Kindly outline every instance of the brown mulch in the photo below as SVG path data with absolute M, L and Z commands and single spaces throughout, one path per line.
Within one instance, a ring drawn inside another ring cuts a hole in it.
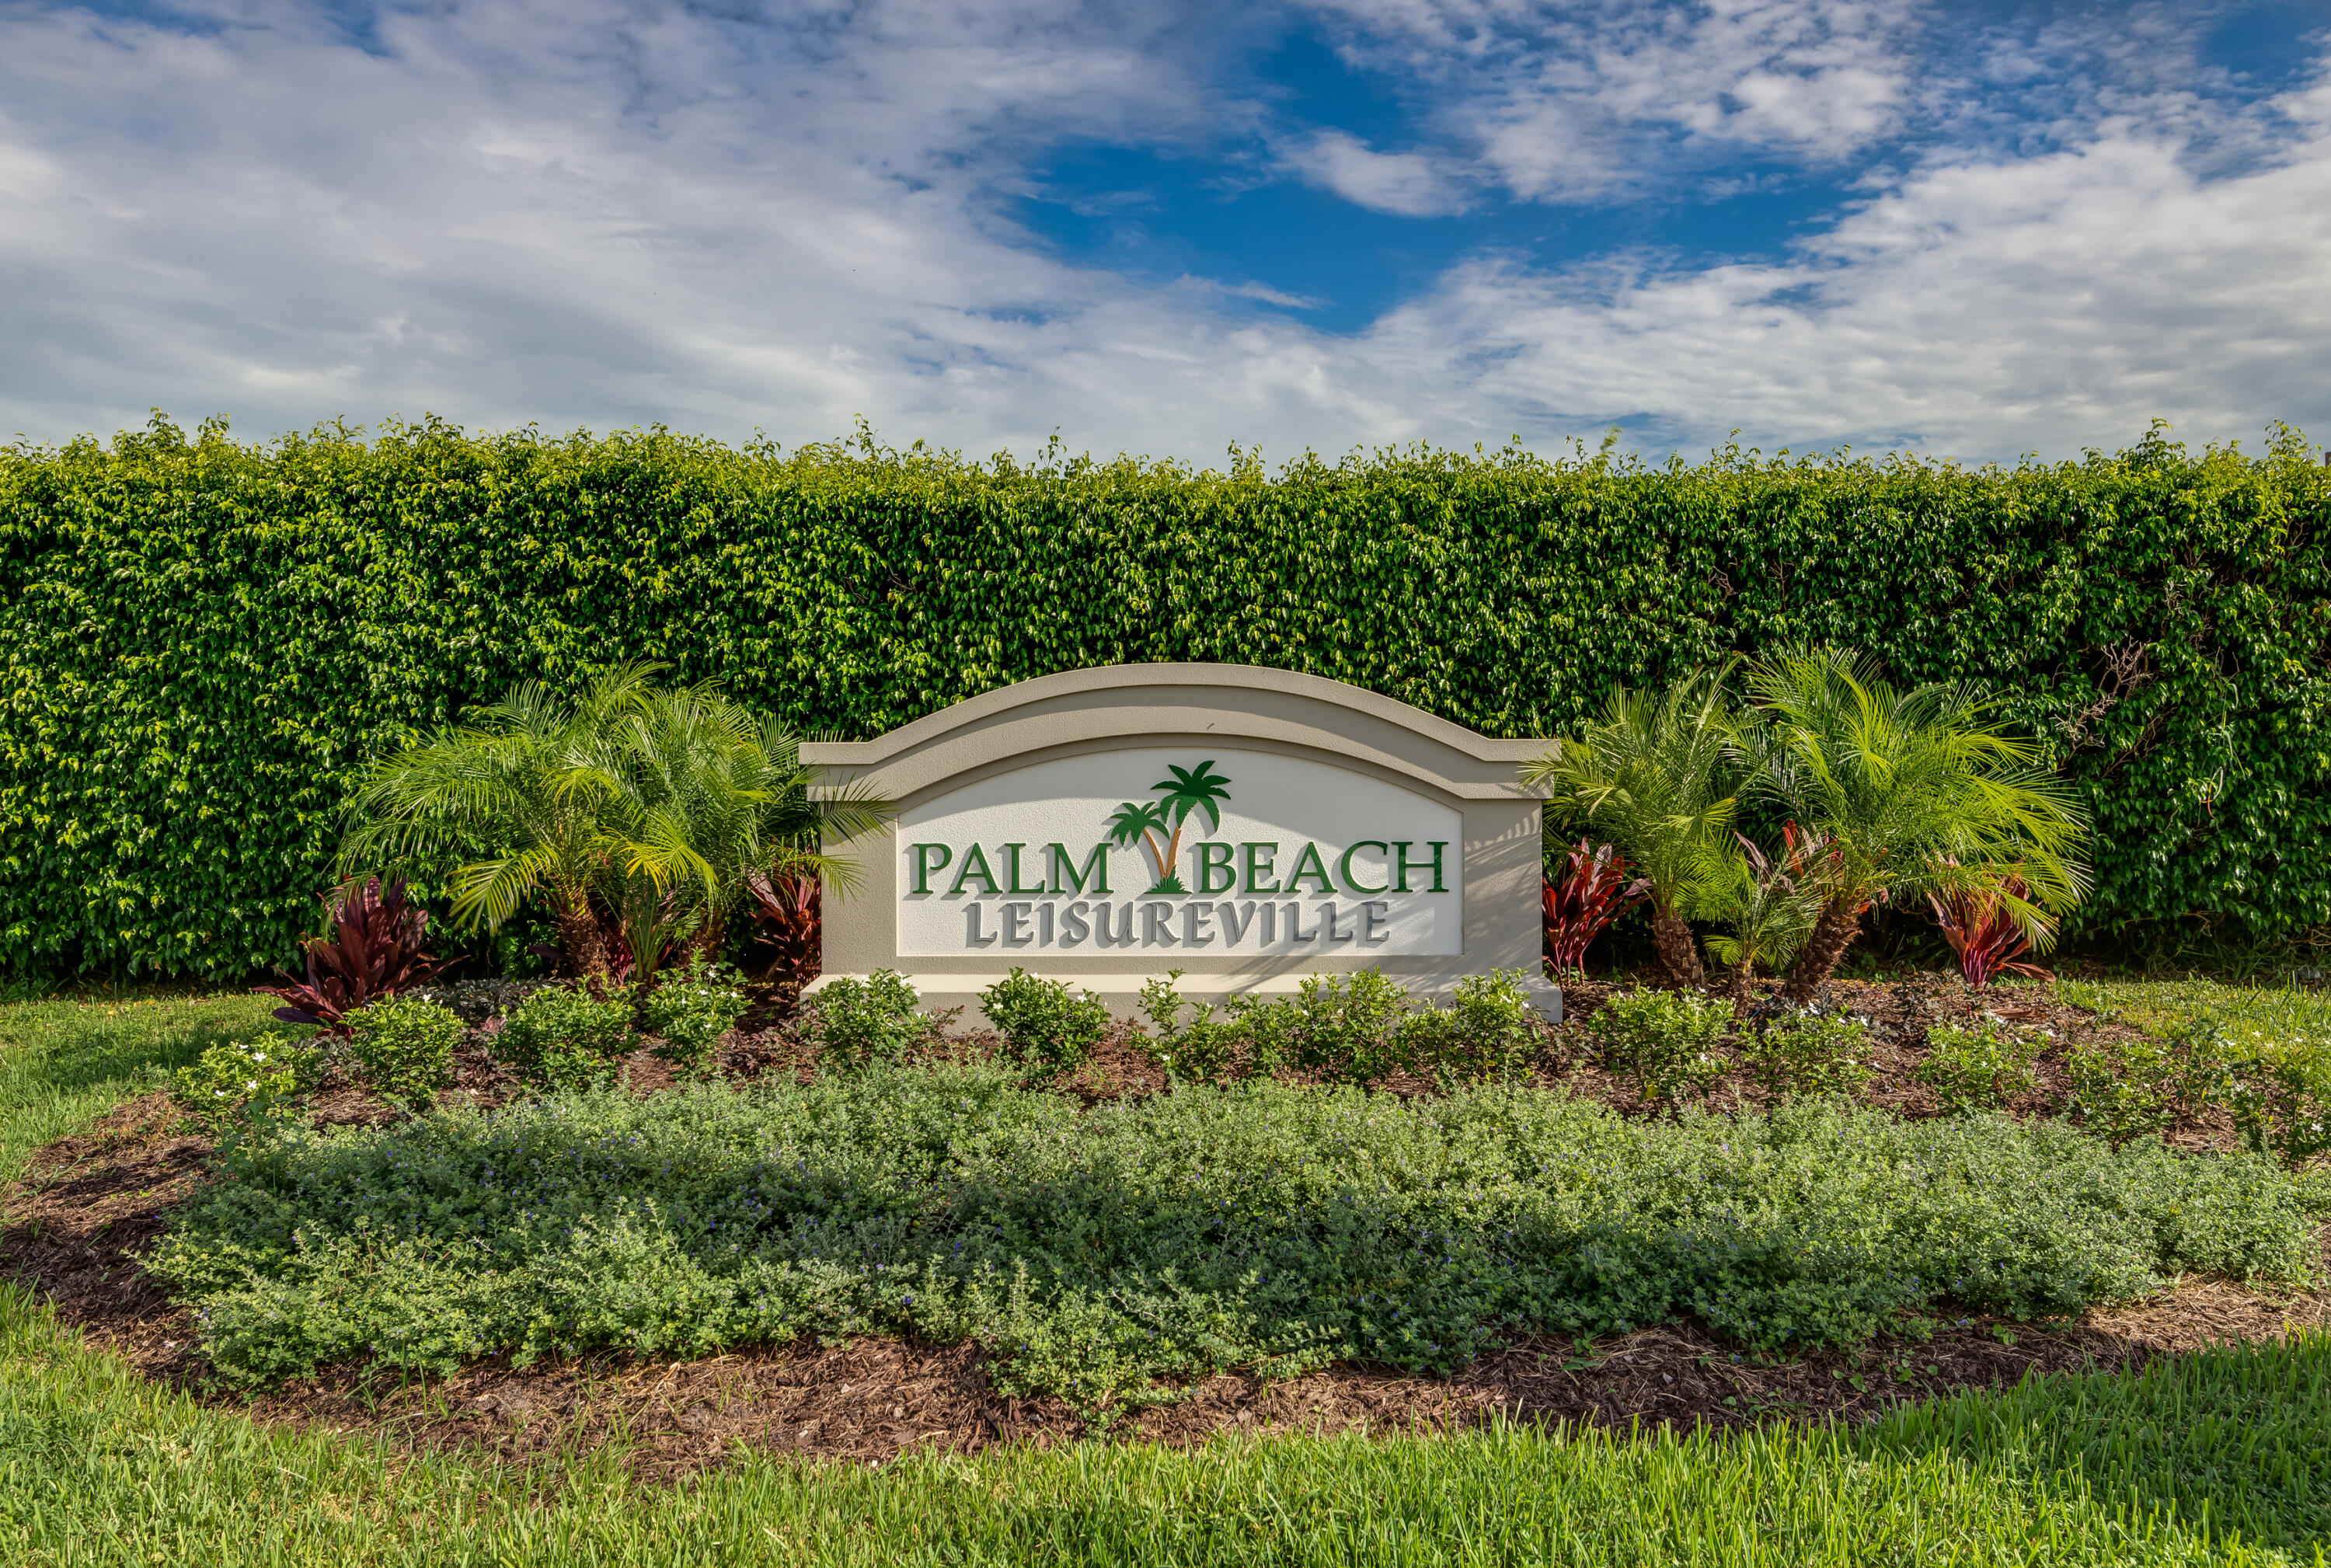
M 168 1304 L 136 1260 L 161 1232 L 166 1210 L 195 1190 L 211 1142 L 186 1131 L 166 1095 L 132 1100 L 88 1129 L 40 1150 L 25 1180 L 0 1198 L 0 1273 L 40 1288 L 65 1321 L 152 1376 L 266 1420 L 339 1430 L 379 1430 L 412 1446 L 471 1446 L 511 1459 L 622 1437 L 637 1474 L 672 1478 L 718 1462 L 733 1447 L 865 1463 L 922 1449 L 969 1452 L 1004 1442 L 1047 1443 L 1089 1435 L 1089 1424 L 1059 1401 L 1010 1399 L 992 1388 L 976 1348 L 878 1340 L 754 1349 L 688 1363 L 599 1357 L 515 1369 L 495 1359 L 439 1382 L 337 1379 L 243 1400 L 205 1390 L 188 1315 Z M 1218 1376 L 1170 1404 L 1104 1414 L 1104 1429 L 1125 1437 L 1186 1446 L 1222 1432 L 1455 1430 L 1497 1420 L 1728 1426 L 1778 1418 L 1866 1420 L 1898 1401 L 2010 1384 L 2034 1373 L 2128 1368 L 2217 1339 L 2269 1339 L 2331 1321 L 2331 1298 L 2273 1297 L 2218 1281 L 2189 1279 L 2158 1298 L 2043 1327 L 1976 1320 L 1923 1339 L 1887 1338 L 1855 1351 L 1771 1361 L 1739 1353 L 1690 1326 L 1669 1326 L 1589 1342 L 1531 1341 L 1484 1357 L 1449 1379 L 1348 1365 L 1267 1385 L 1245 1376 Z M 1838 982 L 1830 999 L 1871 1018 L 1886 1058 L 1870 1098 L 1912 1116 L 1934 1111 L 1907 1071 L 1925 1029 L 1965 1003 L 1955 986 Z M 1092 1102 L 1161 1090 L 1163 1076 L 1122 1029 L 1061 1088 Z M 722 1066 L 737 1077 L 809 1076 L 814 1058 L 780 1022 L 733 1037 Z M 2035 991 L 1986 999 L 2018 1022 L 2055 1030 L 2060 1044 L 2118 1030 Z M 356 1089 L 321 1095 L 313 1108 L 321 1124 L 366 1123 L 399 1114 Z M 516 1092 L 481 1050 L 462 1057 L 458 1090 L 489 1106 Z M 642 1050 L 625 1063 L 633 1092 L 649 1094 L 671 1082 L 670 1068 Z M 1623 1095 L 1559 1055 L 1546 1076 L 1623 1105 Z M 2018 1110 L 2044 1114 L 2060 1095 L 2060 1054 L 2053 1072 Z M 1589 1016 L 1611 987 L 1573 987 L 1571 1025 Z M 945 1050 L 975 1053 L 983 1042 L 957 1037 Z
M 2024 1034 L 2043 1033 L 2045 1041 L 2033 1064 L 2035 1082 L 2002 1109 L 2018 1118 L 2062 1115 L 2071 1107 L 2069 1055 L 2078 1046 L 2137 1040 L 2143 1031 L 2060 1001 L 2045 985 L 2009 985 L 1972 992 L 1954 975 L 1935 972 L 1879 981 L 1833 980 L 1822 987 L 1816 1002 L 1826 1010 L 1843 1010 L 1870 1022 L 1871 1079 L 1860 1096 L 1864 1102 L 1907 1117 L 1931 1117 L 1942 1112 L 1933 1090 L 1913 1076 L 1925 1053 L 1927 1033 L 1937 1024 L 1972 1025 L 1986 1013 Z M 1559 1083 L 1625 1111 L 1645 1111 L 1626 1081 L 1597 1066 L 1590 1053 L 1591 1015 L 1611 996 L 1637 988 L 1627 983 L 1573 982 L 1565 985 L 1565 1016 L 1537 1076 L 1542 1083 Z M 2231 1146 L 2236 1139 L 2232 1118 L 2220 1107 L 2203 1119 L 2169 1128 L 2168 1141 L 2184 1147 Z M 1720 1109 L 1765 1108 L 1772 1098 L 1744 1072 L 1728 1074 L 1709 1095 L 1709 1103 Z M 1761 999 L 1771 996 L 1779 983 L 1763 980 L 1755 986 Z
M 2219 1339 L 2274 1337 L 2324 1319 L 2321 1302 L 2280 1300 L 2194 1279 L 2155 1302 L 2047 1328 L 1984 1322 L 1944 1330 L 1930 1339 L 1884 1338 L 1857 1351 L 1774 1361 L 1739 1354 L 1690 1326 L 1665 1326 L 1585 1343 L 1532 1341 L 1494 1354 L 1446 1379 L 1347 1365 L 1270 1384 L 1236 1375 L 1217 1376 L 1171 1404 L 1116 1413 L 1105 1429 L 1121 1438 L 1188 1447 L 1222 1434 L 1455 1431 L 1506 1421 L 1730 1428 L 1778 1419 L 1868 1421 L 1902 1401 L 2011 1385 L 2035 1373 L 2127 1369 Z M 382 1430 L 414 1445 L 471 1447 L 511 1460 L 623 1437 L 634 1474 L 670 1479 L 718 1462 L 734 1447 L 852 1462 L 884 1462 L 914 1451 L 971 1453 L 1002 1443 L 1047 1444 L 1089 1436 L 1092 1430 L 1058 1400 L 1014 1400 L 993 1391 L 976 1349 L 868 1339 L 827 1348 L 806 1345 L 751 1350 L 694 1362 L 591 1360 L 515 1370 L 495 1360 L 442 1382 L 392 1387 L 340 1383 L 290 1390 L 255 1402 L 255 1416 L 338 1430 Z

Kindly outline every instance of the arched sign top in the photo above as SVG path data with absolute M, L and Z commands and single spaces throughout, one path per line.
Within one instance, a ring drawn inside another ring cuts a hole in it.
M 905 804 L 970 776 L 1048 754 L 1103 748 L 1126 742 L 1262 743 L 1272 749 L 1313 751 L 1410 782 L 1455 800 L 1525 800 L 1532 798 L 1518 783 L 1520 765 L 1549 746 L 1547 740 L 1491 738 L 1396 699 L 1330 678 L 1254 665 L 1162 662 L 1089 668 L 1040 677 L 982 693 L 865 742 L 804 744 L 802 759 L 821 770 L 824 794 L 846 789 Z

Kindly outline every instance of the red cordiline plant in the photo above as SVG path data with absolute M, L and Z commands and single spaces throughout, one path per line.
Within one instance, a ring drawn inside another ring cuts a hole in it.
M 763 974 L 766 980 L 797 991 L 817 978 L 822 969 L 822 889 L 818 879 L 781 873 L 773 876 L 755 875 L 746 880 L 756 948 L 766 960 Z
M 1649 879 L 1626 879 L 1632 863 L 1607 843 L 1595 848 L 1584 837 L 1568 853 L 1567 873 L 1560 879 L 1542 879 L 1542 900 L 1545 960 L 1557 972 L 1583 971 L 1584 954 L 1596 936 L 1650 892 Z
M 302 945 L 306 958 L 304 982 L 277 971 L 284 984 L 254 988 L 286 1002 L 274 1016 L 287 1022 L 319 1025 L 347 1035 L 347 1015 L 374 1002 L 425 983 L 457 960 L 440 960 L 422 951 L 429 919 L 425 911 L 407 899 L 405 881 L 399 878 L 385 889 L 376 875 L 345 888 L 323 901 L 332 922 L 328 935 L 308 939 Z
M 2025 899 L 2026 889 L 2020 877 L 2008 876 L 1996 885 L 1980 885 L 1928 895 L 1945 936 L 1957 955 L 1965 982 L 1974 987 L 1987 986 L 1998 974 L 2010 973 L 2040 979 L 2053 979 L 2050 972 L 2036 965 L 2018 961 L 2031 947 L 2026 919 L 2019 918 L 2012 902 Z

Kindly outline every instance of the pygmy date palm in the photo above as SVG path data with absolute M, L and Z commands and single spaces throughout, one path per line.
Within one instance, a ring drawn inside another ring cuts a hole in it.
M 877 825 L 884 814 L 879 803 L 842 792 L 812 799 L 812 771 L 799 762 L 798 741 L 780 725 L 701 687 L 650 691 L 618 727 L 611 770 L 595 784 L 604 791 L 611 861 L 625 882 L 625 922 L 643 927 L 632 945 L 642 969 L 652 970 L 666 942 L 679 937 L 708 954 L 720 951 L 728 921 L 749 895 L 752 880 L 773 876 L 821 880 L 844 891 L 857 884 L 857 868 L 820 851 L 824 834 L 852 836 Z
M 2040 767 L 2035 746 L 2003 732 L 1989 701 L 1965 686 L 1927 685 L 1900 690 L 1880 680 L 1869 659 L 1828 648 L 1786 651 L 1752 665 L 1747 686 L 1766 723 L 1745 733 L 1755 753 L 1755 787 L 1822 839 L 1822 911 L 1782 987 L 1782 999 L 1802 1006 L 1833 973 L 1856 936 L 1861 914 L 1874 902 L 1983 888 L 2041 945 L 2053 930 L 2043 907 L 2065 908 L 2084 893 L 2088 874 L 2076 857 L 2086 826 L 2074 799 Z
M 1734 721 L 1724 690 L 1729 664 L 1685 677 L 1663 692 L 1615 689 L 1601 718 L 1524 769 L 1525 785 L 1545 794 L 1551 820 L 1589 825 L 1629 859 L 1648 886 L 1655 946 L 1661 967 L 1674 984 L 1698 984 L 1705 974 L 1679 902 L 1701 870 L 1708 851 L 1724 843 L 1735 810 Z
M 652 970 L 667 943 L 686 936 L 712 949 L 752 877 L 775 873 L 849 882 L 852 870 L 819 851 L 824 832 L 857 832 L 880 817 L 880 807 L 860 800 L 813 801 L 794 737 L 703 687 L 667 691 L 651 684 L 658 666 L 629 663 L 608 672 L 570 702 L 535 682 L 522 683 L 471 725 L 439 732 L 376 765 L 355 800 L 341 858 L 346 865 L 469 854 L 452 878 L 455 917 L 490 929 L 507 920 L 530 897 L 542 896 L 577 973 L 604 973 L 609 956 L 602 914 L 617 923 L 642 970 Z
M 497 927 L 533 896 L 543 897 L 571 964 L 582 974 L 604 973 L 608 952 L 592 901 L 608 877 L 610 851 L 607 820 L 618 729 L 644 702 L 655 666 L 633 663 L 610 670 L 570 701 L 538 681 L 520 682 L 467 725 L 442 729 L 376 764 L 355 795 L 340 856 L 344 873 L 380 864 L 424 866 L 450 856 L 471 856 L 452 876 L 452 914 L 471 927 Z
M 1706 938 L 1707 949 L 1727 975 L 1727 990 L 1736 1012 L 1746 1013 L 1752 999 L 1751 982 L 1757 964 L 1775 967 L 1791 960 L 1812 933 L 1824 902 L 1819 873 L 1823 848 L 1790 824 L 1784 832 L 1782 855 L 1770 858 L 1751 840 L 1735 833 L 1733 844 L 1706 846 L 1679 903 L 1683 915 L 1716 924 L 1721 928 Z

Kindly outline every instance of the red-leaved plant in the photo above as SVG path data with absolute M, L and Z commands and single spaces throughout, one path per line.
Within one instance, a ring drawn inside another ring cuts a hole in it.
M 753 900 L 752 917 L 757 950 L 764 959 L 763 978 L 797 992 L 817 978 L 822 970 L 822 889 L 818 879 L 780 873 L 773 877 L 755 875 L 746 884 Z
M 455 960 L 440 960 L 422 951 L 428 923 L 427 912 L 407 899 L 405 882 L 400 878 L 384 889 L 376 876 L 323 899 L 331 923 L 329 934 L 302 942 L 307 965 L 304 983 L 277 970 L 283 985 L 254 988 L 287 1003 L 273 1016 L 287 1022 L 320 1025 L 340 1034 L 348 1033 L 345 1017 L 365 1005 L 429 981 Z
M 1646 895 L 1651 885 L 1647 878 L 1627 882 L 1630 862 L 1609 844 L 1594 848 L 1584 838 L 1569 851 L 1567 873 L 1560 879 L 1542 879 L 1542 903 L 1545 959 L 1557 972 L 1581 971 L 1585 950 L 1601 932 Z
M 2016 961 L 2029 949 L 2029 938 L 2023 927 L 2005 906 L 2005 897 L 2022 898 L 2026 891 L 2021 879 L 2011 876 L 1996 886 L 1969 889 L 1929 897 L 1944 935 L 1959 957 L 1965 980 L 1972 986 L 1987 986 L 1998 974 L 2011 973 L 2040 979 L 2053 979 L 2052 973 L 2038 965 Z

